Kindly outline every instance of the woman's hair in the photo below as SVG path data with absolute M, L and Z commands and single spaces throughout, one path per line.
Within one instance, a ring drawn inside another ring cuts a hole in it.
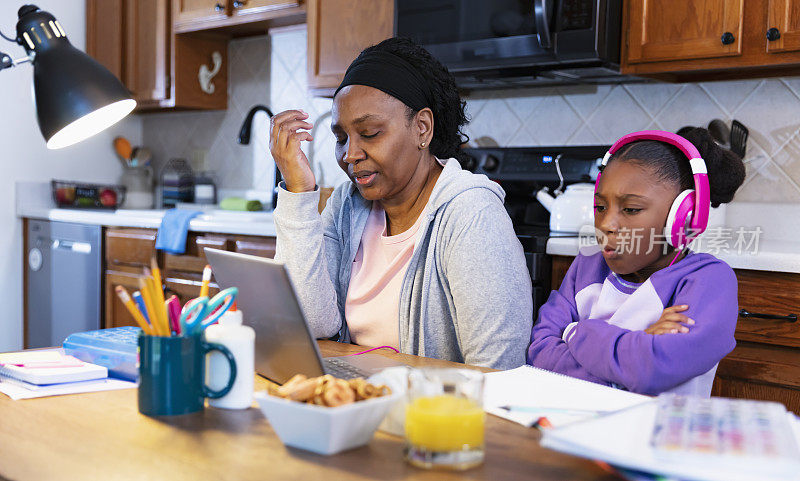
M 409 39 L 403 38 L 389 38 L 364 50 L 363 52 L 381 51 L 388 52 L 400 57 L 417 69 L 428 84 L 433 98 L 433 105 L 429 106 L 432 111 L 434 119 L 434 127 L 433 136 L 429 148 L 432 154 L 441 159 L 454 158 L 460 159 L 464 155 L 460 149 L 461 144 L 466 142 L 470 139 L 461 129 L 468 121 L 465 111 L 466 102 L 460 98 L 453 75 L 426 50 Z M 417 113 L 409 107 L 408 112 L 409 119 Z
M 741 158 L 736 154 L 717 145 L 707 129 L 695 127 L 685 127 L 677 132 L 696 147 L 706 164 L 710 189 L 710 198 L 712 207 L 717 207 L 721 204 L 730 202 L 736 191 L 742 184 L 745 178 L 745 167 Z M 634 142 L 624 147 L 613 156 L 609 162 L 617 160 L 632 162 L 650 167 L 659 179 L 678 185 L 681 191 L 694 188 L 694 182 L 688 158 L 677 148 L 664 142 L 644 140 Z

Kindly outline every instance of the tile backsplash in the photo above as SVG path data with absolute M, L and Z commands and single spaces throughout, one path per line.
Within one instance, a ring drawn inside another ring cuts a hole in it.
M 615 86 L 580 86 L 477 92 L 466 98 L 471 122 L 465 130 L 475 145 L 513 146 L 609 144 L 628 132 L 650 128 L 674 131 L 685 125 L 705 126 L 716 117 L 729 124 L 734 117 L 750 129 L 746 158 L 747 178 L 735 200 L 755 202 L 800 202 L 800 78 L 780 78 L 681 84 L 630 84 Z M 270 189 L 272 161 L 268 151 L 268 124 L 263 117 L 254 126 L 251 146 L 240 146 L 236 141 L 241 123 L 250 107 L 258 103 L 267 105 L 275 112 L 297 107 L 308 112 L 315 123 L 314 142 L 304 147 L 321 185 L 334 186 L 346 179 L 333 158 L 334 140 L 329 128 L 331 99 L 310 98 L 306 92 L 306 30 L 301 26 L 274 30 L 270 35 L 230 42 L 229 109 L 223 112 L 188 112 L 145 115 L 143 123 L 143 142 L 153 150 L 157 167 L 171 157 L 183 157 L 194 161 L 203 170 L 215 170 L 220 189 Z

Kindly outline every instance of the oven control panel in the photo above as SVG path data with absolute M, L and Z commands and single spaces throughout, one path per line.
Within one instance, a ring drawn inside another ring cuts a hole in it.
M 462 167 L 475 173 L 484 174 L 495 181 L 546 182 L 558 181 L 560 172 L 566 182 L 590 181 L 596 179 L 598 166 L 609 146 L 595 146 L 534 147 L 494 148 L 465 148 L 466 159 L 462 161 Z

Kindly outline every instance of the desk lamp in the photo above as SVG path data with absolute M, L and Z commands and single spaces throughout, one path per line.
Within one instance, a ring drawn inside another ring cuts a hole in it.
M 24 5 L 19 9 L 15 40 L 0 33 L 0 37 L 23 46 L 28 56 L 16 60 L 0 51 L 0 71 L 30 61 L 34 68 L 34 96 L 37 112 L 38 123 L 48 149 L 57 149 L 73 145 L 106 129 L 128 115 L 137 105 L 128 91 L 115 76 L 99 63 L 73 46 L 68 40 L 65 31 L 54 16 L 33 5 Z

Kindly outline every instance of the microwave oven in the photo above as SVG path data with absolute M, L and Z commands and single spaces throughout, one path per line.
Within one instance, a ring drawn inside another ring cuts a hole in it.
M 395 0 L 395 36 L 410 38 L 424 47 L 452 72 L 460 88 L 473 89 L 561 84 L 600 83 L 619 83 L 641 80 L 634 77 L 620 75 L 619 68 L 622 8 L 622 0 Z

